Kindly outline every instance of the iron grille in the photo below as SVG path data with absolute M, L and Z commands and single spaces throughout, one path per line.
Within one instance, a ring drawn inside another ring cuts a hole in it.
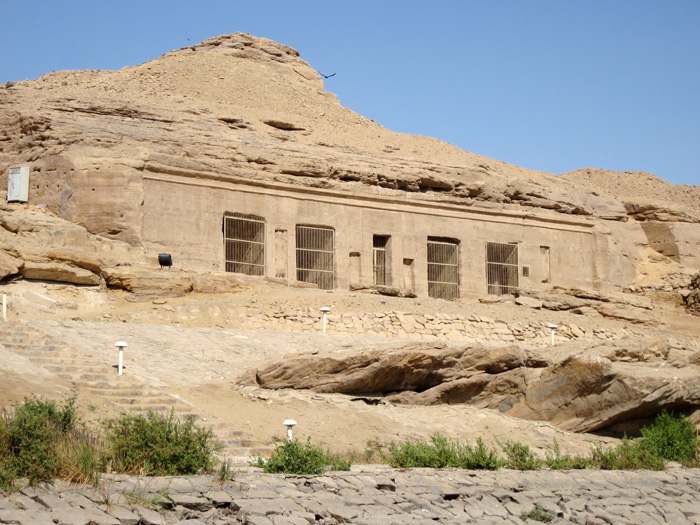
M 428 279 L 428 291 L 430 297 L 451 300 L 456 300 L 459 296 L 459 265 L 458 242 L 450 240 L 442 240 L 435 238 L 429 238 L 427 245 Z
M 296 226 L 296 258 L 297 280 L 317 284 L 320 289 L 331 289 L 335 288 L 334 277 L 334 230 L 329 228 L 302 226 Z
M 518 271 L 519 267 L 518 254 L 518 248 L 517 244 L 492 243 L 487 243 L 486 252 L 488 293 L 498 295 L 511 294 L 515 292 L 519 286 L 518 279 Z
M 265 223 L 263 219 L 234 215 L 224 215 L 225 271 L 253 275 L 264 275 L 265 271 Z
M 387 249 L 389 238 L 388 236 L 384 236 L 374 235 L 373 240 L 373 265 L 374 285 L 387 285 Z

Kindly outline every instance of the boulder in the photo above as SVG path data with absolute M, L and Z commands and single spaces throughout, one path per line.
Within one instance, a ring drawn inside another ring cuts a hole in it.
M 18 274 L 20 269 L 24 264 L 22 260 L 9 254 L 5 252 L 0 251 L 0 279 L 4 279 L 5 277 L 14 275 Z
M 515 299 L 515 303 L 522 306 L 526 306 L 530 308 L 539 309 L 543 307 L 543 302 L 538 299 L 526 296 L 520 296 Z
M 130 266 L 120 266 L 112 268 L 105 268 L 102 272 L 108 287 L 121 289 L 141 295 L 169 297 L 181 296 L 192 291 L 194 287 L 194 279 L 193 275 L 178 269 L 168 270 Z
M 535 367 L 546 365 L 546 357 L 533 355 L 530 351 L 514 346 L 493 348 L 477 345 L 462 347 L 448 347 L 443 343 L 412 343 L 391 351 L 385 349 L 362 352 L 345 352 L 326 355 L 313 354 L 288 356 L 282 361 L 257 370 L 256 381 L 263 388 L 295 388 L 308 389 L 320 392 L 335 392 L 355 394 L 370 393 L 387 393 L 408 390 L 425 390 L 445 382 L 479 373 L 494 374 L 528 365 Z
M 99 276 L 88 270 L 55 261 L 42 263 L 42 262 L 26 261 L 19 271 L 23 278 L 30 279 L 53 281 L 83 285 L 99 285 L 101 281 Z
M 174 297 L 181 296 L 191 292 L 206 293 L 222 293 L 238 291 L 247 286 L 234 273 L 212 272 L 198 273 L 177 269 L 164 269 L 130 266 L 117 266 L 117 267 L 103 269 L 103 275 L 108 287 L 129 291 L 141 296 Z
M 672 360 L 666 342 L 651 338 L 629 338 L 621 340 L 592 343 L 571 343 L 539 350 L 524 349 L 517 346 L 491 347 L 476 344 L 449 347 L 441 343 L 414 343 L 368 351 L 336 351 L 317 354 L 292 355 L 256 370 L 256 382 L 264 388 L 294 388 L 326 393 L 336 392 L 356 395 L 385 394 L 385 400 L 393 403 L 426 405 L 466 403 L 482 408 L 490 408 L 515 417 L 549 421 L 564 429 L 580 432 L 591 432 L 625 423 L 629 426 L 655 415 L 663 409 L 691 412 L 700 410 L 700 380 L 697 348 L 674 349 Z
M 645 312 L 635 308 L 620 306 L 602 305 L 596 309 L 602 316 L 630 322 L 637 324 L 651 324 L 655 321 L 652 316 Z

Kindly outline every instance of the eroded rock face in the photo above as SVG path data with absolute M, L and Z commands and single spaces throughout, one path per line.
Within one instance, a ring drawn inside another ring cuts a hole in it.
M 640 224 L 624 222 L 631 216 L 644 223 L 673 221 L 673 244 L 681 261 L 698 265 L 697 213 L 691 211 L 698 193 L 693 187 L 671 196 L 678 209 L 658 204 L 640 204 L 646 195 L 629 193 L 630 178 L 639 179 L 656 191 L 653 175 L 585 170 L 560 177 L 518 167 L 467 152 L 434 139 L 394 133 L 342 106 L 333 94 L 325 91 L 322 78 L 292 48 L 261 38 L 239 33 L 211 38 L 199 44 L 170 52 L 155 60 L 118 71 L 63 71 L 0 88 L 0 187 L 6 186 L 8 166 L 31 164 L 30 202 L 44 204 L 56 215 L 85 227 L 90 232 L 149 250 L 158 239 L 144 238 L 144 224 L 157 223 L 157 218 L 144 216 L 144 199 L 167 199 L 165 194 L 151 194 L 147 181 L 166 175 L 227 183 L 276 183 L 349 192 L 355 195 L 388 195 L 405 199 L 500 209 L 526 208 L 534 213 L 588 217 L 608 233 L 597 239 L 601 270 L 597 287 L 609 288 L 631 284 L 640 260 L 640 243 L 649 243 Z M 608 181 L 620 179 L 622 183 L 600 190 Z
M 212 272 L 190 272 L 180 269 L 160 270 L 156 260 L 145 257 L 143 251 L 124 242 L 105 238 L 88 232 L 86 228 L 62 219 L 42 207 L 18 204 L 0 205 L 0 278 L 19 278 L 92 286 L 104 284 L 110 288 L 126 290 L 142 297 L 176 297 L 192 292 L 207 293 L 220 293 L 237 291 L 246 286 L 239 277 L 230 273 Z
M 694 315 L 700 316 L 700 272 L 691 279 L 690 284 L 685 295 L 684 299 L 688 312 Z
M 192 292 L 207 293 L 216 293 L 233 292 L 239 290 L 244 286 L 238 278 L 232 274 L 218 273 L 194 273 L 181 270 L 159 269 L 152 267 L 121 266 L 106 269 L 102 272 L 108 287 L 126 290 L 140 296 L 165 297 L 178 297 Z
M 537 350 L 525 349 L 517 346 L 491 347 L 476 345 L 447 347 L 443 344 L 416 343 L 384 350 L 291 356 L 256 371 L 256 382 L 264 388 L 294 388 L 359 395 L 381 394 L 392 403 L 421 405 L 467 403 L 483 408 L 497 409 L 506 414 L 525 419 L 550 421 L 567 430 L 588 432 L 652 417 L 664 408 L 692 413 L 700 408 L 700 371 L 697 366 L 698 349 L 693 347 L 683 351 L 674 350 L 673 355 L 661 340 L 629 338 L 617 341 L 593 344 L 572 344 Z

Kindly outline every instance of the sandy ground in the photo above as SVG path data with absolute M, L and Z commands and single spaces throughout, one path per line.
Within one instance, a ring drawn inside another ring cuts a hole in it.
M 555 436 L 564 451 L 586 453 L 594 442 L 615 442 L 610 438 L 564 432 L 547 423 L 520 420 L 464 405 L 417 407 L 388 405 L 381 400 L 289 390 L 272 391 L 259 389 L 251 379 L 257 366 L 299 351 L 379 347 L 403 342 L 399 340 L 363 336 L 297 333 L 266 330 L 250 331 L 227 325 L 225 315 L 212 320 L 203 314 L 215 306 L 222 312 L 233 311 L 237 306 L 256 304 L 262 309 L 330 305 L 336 311 L 472 312 L 508 321 L 544 318 L 553 322 L 572 322 L 572 314 L 539 311 L 505 304 L 487 305 L 469 297 L 457 302 L 392 298 L 357 293 L 310 290 L 258 284 L 239 294 L 189 296 L 181 298 L 141 302 L 126 294 L 42 283 L 16 282 L 2 288 L 12 297 L 8 322 L 21 318 L 87 355 L 103 352 L 112 355 L 115 340 L 128 340 L 127 371 L 149 385 L 178 396 L 206 414 L 206 420 L 223 422 L 244 432 L 260 446 L 284 436 L 283 419 L 292 418 L 298 422 L 294 435 L 304 440 L 308 436 L 336 451 L 364 451 L 368 442 L 421 437 L 437 432 L 472 442 L 479 436 L 490 442 L 518 439 L 542 451 L 552 447 Z M 2 350 L 0 400 L 6 407 L 30 394 L 56 398 L 66 397 L 72 386 L 15 354 Z M 682 313 L 669 303 L 655 310 L 659 325 L 687 335 L 700 334 L 700 319 Z M 113 406 L 80 392 L 79 407 L 91 423 L 117 414 Z M 581 326 L 620 326 L 616 320 L 576 316 L 575 322 Z M 659 328 L 645 328 L 647 332 L 659 334 Z M 182 315 L 184 311 L 200 315 Z

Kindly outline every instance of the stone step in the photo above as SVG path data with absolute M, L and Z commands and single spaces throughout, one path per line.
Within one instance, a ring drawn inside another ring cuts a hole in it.
M 91 366 L 69 365 L 60 365 L 44 364 L 43 368 L 48 371 L 53 372 L 57 372 L 66 374 L 70 373 L 95 374 L 106 373 L 110 368 L 106 366 Z
M 107 374 L 85 373 L 73 373 L 61 372 L 54 374 L 60 377 L 78 383 L 93 381 L 105 380 L 107 378 Z M 82 384 L 79 386 L 88 386 Z
M 192 416 L 196 418 L 199 416 L 191 413 L 191 407 L 187 406 L 156 404 L 145 404 L 143 405 L 125 405 L 129 407 L 129 412 L 140 413 L 151 411 L 154 412 L 168 412 L 172 409 L 176 413 L 178 417 L 185 417 Z
M 140 397 L 133 397 L 113 398 L 109 400 L 116 405 L 132 405 L 134 408 L 142 405 L 174 405 L 180 402 L 176 398 L 159 397 L 161 398 L 148 396 Z
M 1 341 L 0 343 L 8 350 L 22 353 L 28 355 L 58 352 L 62 351 L 67 351 L 65 348 L 53 345 L 42 345 L 23 343 L 18 343 Z
M 122 397 L 154 397 L 162 394 L 161 391 L 140 388 L 141 384 L 133 387 L 129 386 L 122 387 L 121 385 L 115 385 L 111 388 L 99 388 L 85 387 L 94 395 L 107 398 Z
M 141 414 L 150 411 L 165 414 L 172 412 L 177 418 L 192 417 L 198 426 L 210 429 L 214 432 L 214 438 L 224 446 L 221 454 L 225 457 L 246 457 L 257 454 L 268 455 L 272 452 L 273 448 L 263 446 L 246 437 L 245 432 L 234 428 L 228 423 L 216 420 L 208 422 L 209 414 L 197 411 L 187 403 L 138 379 L 126 375 L 118 376 L 115 368 L 118 361 L 117 355 L 105 359 L 105 354 L 97 352 L 87 355 L 63 344 L 49 335 L 21 323 L 10 325 L 4 325 L 0 331 L 0 344 L 7 350 L 27 358 L 32 362 L 57 376 L 74 382 L 78 387 L 86 390 L 94 396 L 102 398 L 126 413 Z
M 232 457 L 253 457 L 259 455 L 265 457 L 269 457 L 274 450 L 274 448 L 258 447 L 232 447 L 227 449 L 220 454 L 225 457 L 227 456 Z
M 93 358 L 81 357 L 75 358 L 75 354 L 74 350 L 70 356 L 63 357 L 42 355 L 31 358 L 31 361 L 37 364 L 43 364 L 43 363 L 60 366 L 103 366 L 107 364 L 104 360 Z

